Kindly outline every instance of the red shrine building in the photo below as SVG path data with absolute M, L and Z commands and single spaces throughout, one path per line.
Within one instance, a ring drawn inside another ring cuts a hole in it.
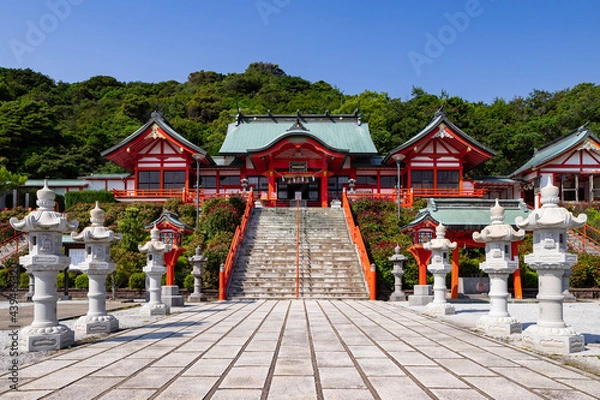
M 465 173 L 494 156 L 495 152 L 474 140 L 452 123 L 443 112 L 437 112 L 431 122 L 410 140 L 384 156 L 378 154 L 370 135 L 368 124 L 362 121 L 357 111 L 353 114 L 308 114 L 276 115 L 245 115 L 240 111 L 230 125 L 218 156 L 210 156 L 204 150 L 190 142 L 172 128 L 160 113 L 154 112 L 146 124 L 118 144 L 102 152 L 103 156 L 132 173 L 122 180 L 122 187 L 112 189 L 118 201 L 163 201 L 168 198 L 181 197 L 184 202 L 194 202 L 196 198 L 196 184 L 199 183 L 198 194 L 201 201 L 208 197 L 221 196 L 253 190 L 267 206 L 287 206 L 291 200 L 301 200 L 308 206 L 328 207 L 332 200 L 340 198 L 345 189 L 354 197 L 366 196 L 396 199 L 398 177 L 400 180 L 402 205 L 410 207 L 415 197 L 470 197 L 485 198 L 488 192 L 485 182 L 464 179 Z

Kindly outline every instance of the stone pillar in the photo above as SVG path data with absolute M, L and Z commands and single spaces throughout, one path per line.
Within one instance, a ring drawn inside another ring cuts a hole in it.
M 566 269 L 570 269 L 577 261 L 577 255 L 568 253 L 567 246 L 567 230 L 583 226 L 588 218 L 583 213 L 576 217 L 566 209 L 558 206 L 559 194 L 558 188 L 549 183 L 541 192 L 541 208 L 533 210 L 530 216 L 526 219 L 519 217 L 515 221 L 518 226 L 528 231 L 533 231 L 533 253 L 525 256 L 525 262 L 533 269 L 537 271 L 539 278 L 539 289 L 537 298 L 539 302 L 539 316 L 538 323 L 527 328 L 523 333 L 523 343 L 527 346 L 541 352 L 556 354 L 565 354 L 582 351 L 585 347 L 584 336 L 576 333 L 574 329 L 566 325 L 563 319 L 563 277 Z
M 161 277 L 165 274 L 167 269 L 164 265 L 164 253 L 170 251 L 170 246 L 159 240 L 160 236 L 160 232 L 155 226 L 151 231 L 151 240 L 146 243 L 142 246 L 138 246 L 140 252 L 147 253 L 147 264 L 143 269 L 147 276 L 149 283 L 148 287 L 149 297 L 149 301 L 141 308 L 140 313 L 142 315 L 154 316 L 155 315 L 167 315 L 170 311 L 169 306 L 161 302 Z
M 433 285 L 434 297 L 433 302 L 428 304 L 425 309 L 425 313 L 431 315 L 450 315 L 455 313 L 455 307 L 446 301 L 446 274 L 451 271 L 452 267 L 449 261 L 449 251 L 456 249 L 457 243 L 449 240 L 445 238 L 446 227 L 440 222 L 436 229 L 436 238 L 430 240 L 430 241 L 423 244 L 423 248 L 432 252 L 430 263 L 427 268 L 434 276 L 434 287 Z
M 92 225 L 84 229 L 80 234 L 72 233 L 72 239 L 76 242 L 81 242 L 85 243 L 86 256 L 84 262 L 78 264 L 78 269 L 89 276 L 89 288 L 88 292 L 89 304 L 87 315 L 79 318 L 73 327 L 76 332 L 85 334 L 108 333 L 118 330 L 119 326 L 118 320 L 112 315 L 106 313 L 106 277 L 115 270 L 116 266 L 110 259 L 110 244 L 121 240 L 121 236 L 103 226 L 104 220 L 104 211 L 97 205 L 90 212 Z
M 195 255 L 189 258 L 189 261 L 193 263 L 192 275 L 194 276 L 194 292 L 188 296 L 187 302 L 203 302 L 207 300 L 206 295 L 202 291 L 202 283 L 203 265 L 207 260 L 204 256 L 200 254 L 200 247 L 198 246 L 195 251 Z
M 564 299 L 563 301 L 566 303 L 573 303 L 577 301 L 576 297 L 570 292 L 570 276 L 572 275 L 572 271 L 571 268 L 566 268 L 562 279 L 563 287 L 563 292 L 562 292 Z
M 504 208 L 500 206 L 496 198 L 496 204 L 491 210 L 491 217 L 492 223 L 479 232 L 474 232 L 472 235 L 474 242 L 485 243 L 486 255 L 486 261 L 479 264 L 481 269 L 490 276 L 490 288 L 489 295 L 491 308 L 489 314 L 481 317 L 477 322 L 477 328 L 484 331 L 489 335 L 496 336 L 508 336 L 522 331 L 522 325 L 509 314 L 507 301 L 509 296 L 508 289 L 508 276 L 518 268 L 518 261 L 512 259 L 512 243 L 523 239 L 525 234 L 524 230 L 515 231 L 510 225 L 504 223 Z
M 57 293 L 56 280 L 58 273 L 67 267 L 70 263 L 70 257 L 62 255 L 62 235 L 71 232 L 77 228 L 79 222 L 75 221 L 70 222 L 60 213 L 54 211 L 55 201 L 55 193 L 48 188 L 47 179 L 42 189 L 37 192 L 37 209 L 29 214 L 22 220 L 12 217 L 10 223 L 15 230 L 28 233 L 29 239 L 29 254 L 19 258 L 20 264 L 24 266 L 28 273 L 33 275 L 35 291 L 32 299 L 34 303 L 34 315 L 32 324 L 22 329 L 20 333 L 21 347 L 23 351 L 38 351 L 55 350 L 67 347 L 74 343 L 74 332 L 64 325 L 58 323 L 57 314 Z
M 403 264 L 408 258 L 400 253 L 401 249 L 399 245 L 395 247 L 395 254 L 388 259 L 393 262 L 393 268 L 392 272 L 395 278 L 395 288 L 394 292 L 390 295 L 390 301 L 405 301 L 406 299 L 405 293 L 402 290 L 402 277 L 404 274 L 403 268 Z

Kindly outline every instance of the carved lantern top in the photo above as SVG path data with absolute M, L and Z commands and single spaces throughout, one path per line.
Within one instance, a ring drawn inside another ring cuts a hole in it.
M 155 253 L 162 253 L 167 252 L 171 250 L 171 244 L 166 244 L 160 240 L 160 230 L 155 226 L 150 232 L 151 240 L 147 242 L 143 245 L 139 245 L 138 248 L 140 252 Z
M 558 206 L 559 198 L 559 189 L 550 183 L 541 189 L 541 201 L 542 207 L 536 209 L 525 219 L 518 217 L 515 220 L 517 226 L 526 230 L 531 231 L 542 229 L 558 229 L 563 230 L 575 228 L 583 226 L 587 220 L 587 215 L 583 214 L 574 217 L 572 213 L 566 209 Z
M 423 248 L 430 251 L 444 251 L 453 250 L 457 248 L 457 243 L 445 238 L 446 228 L 441 222 L 436 228 L 436 238 L 431 239 L 429 242 L 423 243 Z
M 505 216 L 504 215 L 504 208 L 499 203 L 498 198 L 496 200 L 495 206 L 491 208 L 491 224 L 487 226 L 480 232 L 473 232 L 472 237 L 475 242 L 484 243 L 500 241 L 507 241 L 512 242 L 522 240 L 526 232 L 522 229 L 515 231 L 512 226 L 504 223 Z
M 55 201 L 55 193 L 49 189 L 47 180 L 45 180 L 43 188 L 37 191 L 37 201 L 38 209 L 30 213 L 21 220 L 15 217 L 10 219 L 10 224 L 15 230 L 25 232 L 31 232 L 42 231 L 60 233 L 69 233 L 75 230 L 79 225 L 78 220 L 68 221 L 63 214 L 54 211 Z
M 77 242 L 83 242 L 108 243 L 120 241 L 122 237 L 120 234 L 116 234 L 111 230 L 103 226 L 104 220 L 104 211 L 99 206 L 98 202 L 96 202 L 95 208 L 90 211 L 92 225 L 86 228 L 79 234 L 72 232 L 71 235 L 72 239 Z
M 394 263 L 407 260 L 407 257 L 401 254 L 401 247 L 398 245 L 397 245 L 394 250 L 394 255 L 393 255 L 388 259 Z

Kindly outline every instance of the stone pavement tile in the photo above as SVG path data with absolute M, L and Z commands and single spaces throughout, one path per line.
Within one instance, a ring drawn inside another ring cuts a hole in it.
M 366 388 L 366 386 L 356 369 L 348 367 L 328 367 L 326 368 L 319 368 L 320 381 L 322 389 L 361 389 Z
M 158 367 L 169 366 L 179 367 L 178 366 L 184 367 L 193 362 L 200 354 L 193 352 L 186 352 L 176 351 L 168 354 L 162 357 L 152 365 Z
M 117 387 L 121 388 L 159 389 L 161 387 L 174 377 L 181 372 L 181 368 L 169 367 L 150 367 L 143 370 Z
M 416 347 L 427 346 L 432 347 L 437 345 L 437 343 L 425 337 L 421 336 L 415 336 L 409 337 L 402 335 L 401 337 L 404 342 L 411 346 Z
M 462 376 L 497 376 L 497 374 L 490 370 L 485 368 L 474 362 L 464 358 L 459 359 L 436 359 L 436 362 L 445 367 L 457 375 Z
M 392 340 L 394 341 L 379 341 L 377 344 L 382 347 L 385 351 L 390 352 L 414 351 L 414 349 L 405 343 L 401 341 L 397 340 Z
M 466 384 L 450 373 L 440 367 L 426 366 L 408 366 L 406 368 L 410 374 L 414 376 L 421 384 L 428 388 L 469 388 Z
M 123 354 L 111 351 L 107 351 L 97 355 L 93 356 L 82 361 L 77 364 L 78 367 L 95 367 L 100 368 L 106 366 L 126 357 Z
M 169 353 L 174 352 L 172 351 L 176 348 L 171 346 L 170 347 L 166 347 L 154 345 L 151 345 L 139 351 L 127 356 L 127 358 L 138 358 L 157 359 Z
M 233 361 L 233 359 L 217 359 L 201 358 L 193 364 L 184 372 L 183 372 L 182 376 L 221 376 Z
M 566 386 L 555 381 L 536 372 L 520 367 L 515 368 L 490 368 L 500 375 L 508 378 L 516 382 L 523 383 L 529 388 L 556 389 L 567 389 Z
M 82 347 L 76 347 L 72 349 L 57 357 L 54 357 L 54 359 L 59 360 L 81 360 L 85 359 L 102 352 L 107 350 L 102 348 Z
M 54 358 L 48 360 L 42 361 L 38 363 L 19 369 L 19 379 L 20 381 L 25 378 L 36 378 L 44 376 L 59 369 L 73 364 L 77 362 L 76 360 L 59 360 Z
M 229 371 L 219 386 L 219 388 L 238 389 L 263 389 L 269 369 L 267 366 L 246 366 L 244 367 L 234 367 Z
M 354 366 L 353 362 L 349 356 L 346 352 L 315 352 L 318 368 L 325 367 L 350 367 Z
M 538 399 L 542 399 L 542 397 L 536 395 L 532 392 L 503 377 L 465 377 L 464 379 L 481 391 L 485 393 L 496 400 L 532 399 L 530 400 Z
M 269 389 L 268 399 L 277 400 L 285 399 L 304 400 L 310 400 L 317 399 L 316 387 L 314 377 L 310 376 L 274 376 Z
M 547 360 L 535 359 L 531 360 L 520 360 L 514 361 L 518 364 L 535 371 L 543 375 L 556 379 L 562 378 L 571 379 L 586 379 L 585 375 L 582 374 L 581 371 L 573 369 L 569 367 L 555 364 Z
M 277 358 L 275 366 L 274 375 L 313 375 L 314 373 L 312 363 L 310 357 L 308 358 L 300 358 L 296 359 L 292 358 Z
M 596 398 L 600 399 L 600 382 L 598 378 L 591 378 L 589 379 L 572 380 L 570 379 L 559 379 L 560 382 L 570 386 L 575 387 L 579 390 L 595 397 Z
M 487 346 L 482 348 L 485 351 L 516 362 L 523 359 L 526 363 L 532 360 L 540 359 L 534 355 L 530 353 L 525 351 L 519 350 L 506 346 Z
M 254 351 L 252 352 L 248 351 L 243 353 L 238 359 L 235 364 L 235 366 L 255 366 L 264 365 L 269 366 L 273 358 L 274 354 L 273 352 L 262 352 Z
M 201 399 L 209 392 L 218 379 L 218 377 L 178 377 L 157 396 L 154 398 L 159 399 Z
M 306 358 L 310 359 L 311 355 L 310 347 L 307 345 L 302 346 L 292 345 L 282 345 L 279 350 L 278 358 Z
M 211 398 L 211 400 L 260 400 L 262 396 L 262 389 L 218 389 L 215 393 Z
M 198 353 L 198 354 L 205 351 L 210 348 L 213 344 L 212 342 L 195 342 L 191 341 L 193 342 L 188 342 L 177 348 L 178 353 L 179 352 L 189 352 Z M 237 347 L 241 347 L 241 345 Z
M 255 334 L 253 338 L 253 340 L 260 340 L 258 341 L 267 340 L 277 340 L 278 337 L 281 330 L 281 326 L 280 325 L 279 330 L 280 331 L 275 332 L 267 331 L 263 331 L 262 329 Z M 248 335 L 244 336 L 239 337 L 241 338 L 245 338 L 247 340 L 248 339 Z
M 591 400 L 598 399 L 597 397 L 593 397 L 588 395 L 581 392 L 566 391 L 547 389 L 534 389 L 534 392 L 543 396 L 546 396 L 547 398 L 559 400 L 559 399 L 570 400 Z
M 39 399 L 48 394 L 52 392 L 51 390 L 37 390 L 27 391 L 19 389 L 20 390 L 12 390 L 7 392 L 1 393 L 2 396 L 2 400 L 35 400 Z
M 111 365 L 101 369 L 90 375 L 93 377 L 108 377 L 121 376 L 126 377 L 130 376 L 139 370 L 147 366 L 150 360 L 144 359 L 123 359 L 118 361 Z
M 428 358 L 422 354 L 416 351 L 404 351 L 400 352 L 390 352 L 390 356 L 392 356 L 396 361 L 402 365 L 425 366 L 432 365 L 430 366 L 436 365 L 434 361 Z
M 506 359 L 484 351 L 480 350 L 475 351 L 463 351 L 459 353 L 466 358 L 471 359 L 480 364 L 486 367 L 514 367 L 518 365 Z
M 181 335 L 177 334 L 170 337 L 161 340 L 157 342 L 156 342 L 155 346 L 175 347 L 180 345 L 182 344 L 193 337 L 195 335 L 189 334 L 183 334 Z
M 202 357 L 209 358 L 221 358 L 232 359 L 236 357 L 241 350 L 241 346 L 226 346 L 218 344 L 212 348 L 205 353 Z
M 95 371 L 101 367 L 81 367 L 77 366 L 77 368 L 70 368 L 57 371 L 48 374 L 36 380 L 27 383 L 20 387 L 24 390 L 47 389 L 59 389 L 70 384 Z
M 350 351 L 355 358 L 387 358 L 386 354 L 381 351 L 378 347 L 371 345 L 367 346 L 349 346 Z
M 369 380 L 382 400 L 401 400 L 405 399 L 414 400 L 430 400 L 431 396 L 423 389 L 418 386 L 413 380 L 408 377 L 369 377 Z
M 456 399 L 465 400 L 484 400 L 489 398 L 473 389 L 431 389 L 431 392 L 440 400 L 458 400 Z
M 435 359 L 458 358 L 463 358 L 461 355 L 447 348 L 438 345 L 434 346 L 420 346 L 418 350 L 423 353 L 427 356 Z
M 146 389 L 116 389 L 111 391 L 98 400 L 146 400 L 153 396 L 156 392 L 156 390 Z
M 323 396 L 324 400 L 372 400 L 373 396 L 369 390 L 364 389 L 323 389 Z
M 368 376 L 404 376 L 406 375 L 399 366 L 397 366 L 394 362 L 387 358 L 360 358 L 357 360 L 364 373 Z
M 248 341 L 248 337 L 246 336 L 225 336 L 224 338 L 219 341 L 219 345 L 232 346 L 236 346 L 241 347 Z M 188 343 L 194 343 L 192 342 L 194 341 L 190 342 Z
M 74 399 L 90 399 L 95 397 L 120 382 L 124 378 L 120 377 L 85 377 L 49 396 L 45 399 L 50 399 L 54 400 L 63 399 L 67 400 Z
M 325 340 L 315 339 L 313 336 L 313 342 L 314 350 L 318 352 L 319 351 L 323 352 L 326 351 L 345 351 L 345 350 L 341 343 L 337 340 Z
M 249 352 L 263 352 L 268 351 L 273 352 L 276 348 L 278 343 L 277 338 L 270 340 L 252 340 L 248 345 L 245 350 Z

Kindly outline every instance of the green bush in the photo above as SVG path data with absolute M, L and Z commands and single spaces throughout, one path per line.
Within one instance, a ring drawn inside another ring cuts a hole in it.
M 134 289 L 145 289 L 145 284 L 146 274 L 143 272 L 135 272 L 130 275 L 128 283 L 129 288 Z
M 216 235 L 217 233 L 225 231 L 233 233 L 238 225 L 240 224 L 240 217 L 234 207 L 227 203 L 222 202 L 209 209 L 202 217 L 200 221 L 200 227 L 205 236 L 209 239 Z
M 4 289 L 8 288 L 9 284 L 8 285 L 9 280 L 8 275 L 8 271 L 6 268 L 2 268 L 1 270 L 0 268 L 0 289 Z
M 64 288 L 64 271 L 60 271 L 57 277 L 56 283 L 57 285 L 57 290 Z M 68 286 L 70 287 L 74 287 L 75 280 L 77 276 L 77 273 L 73 272 L 69 272 L 68 275 Z
M 89 278 L 87 274 L 79 274 L 75 279 L 75 288 L 82 289 L 89 289 Z
M 578 262 L 572 268 L 572 274 L 570 278 L 570 286 L 576 288 L 581 288 L 600 287 L 600 257 L 584 253 L 578 255 Z
M 185 276 L 183 285 L 185 289 L 186 289 L 190 292 L 192 292 L 194 289 L 194 276 L 191 274 L 189 274 Z
M 522 288 L 538 288 L 538 277 L 537 273 L 533 270 L 525 266 L 521 266 L 521 280 Z
M 67 192 L 64 197 L 64 200 L 66 208 L 69 208 L 79 203 L 93 204 L 97 201 L 103 203 L 115 203 L 114 195 L 110 191 L 100 190 L 84 190 L 86 191 L 71 192 Z
M 29 274 L 28 276 L 27 272 L 22 272 L 19 277 L 19 283 L 18 287 L 21 288 L 28 288 L 29 286 Z

